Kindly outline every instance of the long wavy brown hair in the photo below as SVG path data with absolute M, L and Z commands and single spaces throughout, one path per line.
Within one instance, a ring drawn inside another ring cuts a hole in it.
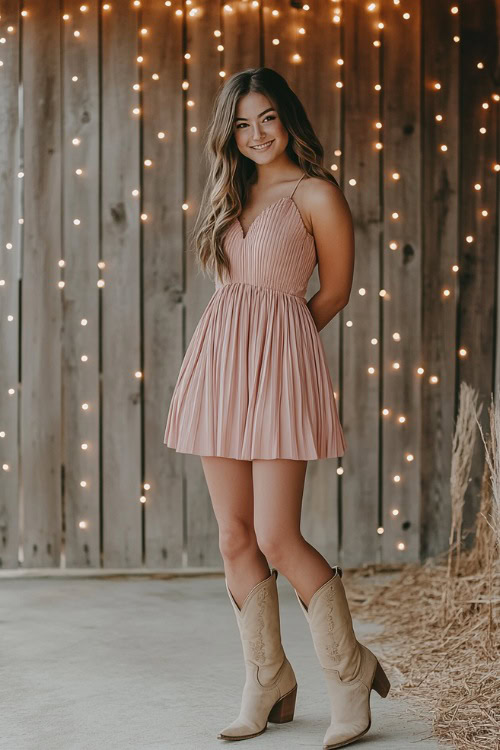
M 261 67 L 249 69 L 233 74 L 217 93 L 205 140 L 204 157 L 208 165 L 208 176 L 203 193 L 200 208 L 191 236 L 194 251 L 199 268 L 214 278 L 215 272 L 223 282 L 224 272 L 230 273 L 230 261 L 223 249 L 223 238 L 230 225 L 240 214 L 248 196 L 248 189 L 256 172 L 255 162 L 241 154 L 236 144 L 233 128 L 238 99 L 251 92 L 259 92 L 268 98 L 290 136 L 286 151 L 290 159 L 310 176 L 322 178 L 340 187 L 333 175 L 322 166 L 324 150 L 313 129 L 301 102 L 282 76 L 272 68 Z

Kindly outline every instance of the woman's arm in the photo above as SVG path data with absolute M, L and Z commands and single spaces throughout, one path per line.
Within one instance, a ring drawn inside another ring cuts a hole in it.
M 304 202 L 312 227 L 317 251 L 320 288 L 307 302 L 318 331 L 325 327 L 341 309 L 347 305 L 351 292 L 354 269 L 354 230 L 352 216 L 347 202 L 341 190 L 334 184 L 318 178 L 311 178 L 308 191 L 304 191 Z

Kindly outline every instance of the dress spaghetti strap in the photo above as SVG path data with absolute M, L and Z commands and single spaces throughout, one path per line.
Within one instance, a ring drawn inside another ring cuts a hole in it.
M 288 197 L 292 198 L 293 195 L 300 182 L 306 175 L 304 172 L 297 182 L 290 196 Z

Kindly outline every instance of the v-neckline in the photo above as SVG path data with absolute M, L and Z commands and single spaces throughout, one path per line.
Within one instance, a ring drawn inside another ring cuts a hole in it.
M 294 200 L 289 196 L 283 196 L 267 206 L 260 212 L 255 217 L 250 224 L 246 233 L 244 233 L 244 229 L 238 216 L 236 218 L 239 227 L 241 231 L 242 239 L 246 240 L 252 228 L 255 223 L 267 210 L 285 200 Z

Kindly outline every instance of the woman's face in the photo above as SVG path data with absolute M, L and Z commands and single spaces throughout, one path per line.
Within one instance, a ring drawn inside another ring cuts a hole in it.
M 284 152 L 288 143 L 289 134 L 282 124 L 277 113 L 273 108 L 271 103 L 262 93 L 252 92 L 239 98 L 236 109 L 234 126 L 234 135 L 238 149 L 245 156 L 260 164 L 267 164 L 275 159 Z M 263 145 L 269 143 L 271 144 L 261 149 L 256 148 L 259 144 Z

